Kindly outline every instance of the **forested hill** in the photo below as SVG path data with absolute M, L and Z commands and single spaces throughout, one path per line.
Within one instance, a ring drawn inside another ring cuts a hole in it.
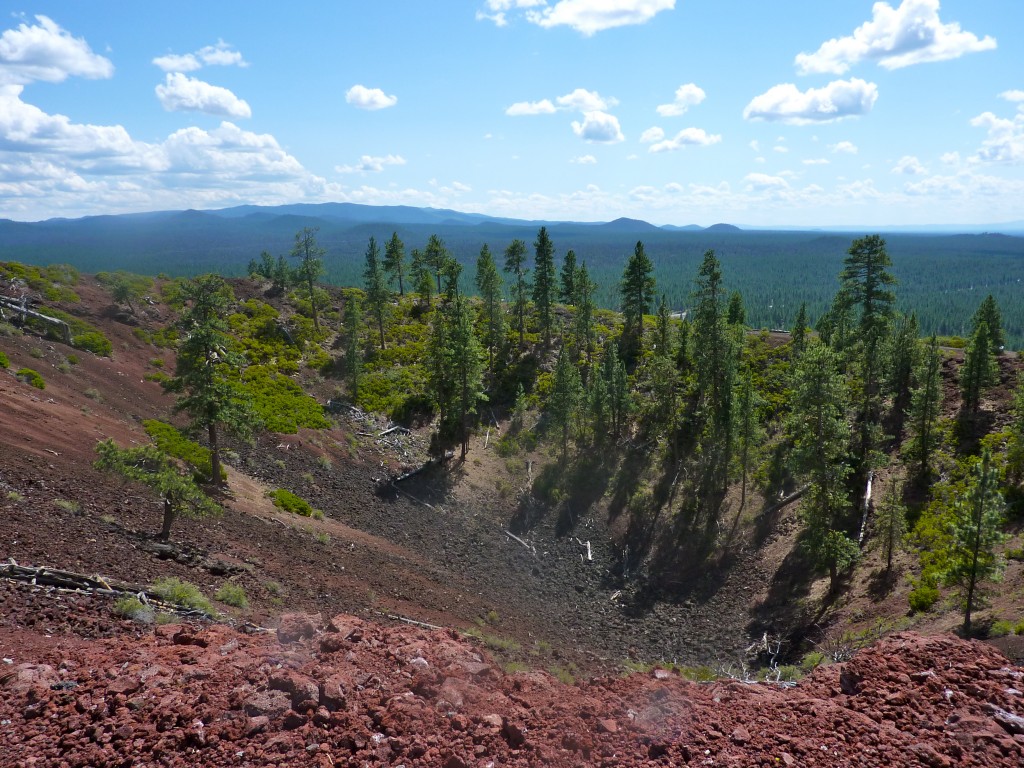
M 674 311 L 691 306 L 692 278 L 706 249 L 714 249 L 728 276 L 730 289 L 742 292 L 750 323 L 757 327 L 790 327 L 801 304 L 805 302 L 812 323 L 826 310 L 834 292 L 835 279 L 854 234 L 833 232 L 740 230 L 730 226 L 657 228 L 646 222 L 623 218 L 606 224 L 523 221 L 432 209 L 325 204 L 270 207 L 243 206 L 219 211 L 176 211 L 29 222 L 0 221 L 0 258 L 38 264 L 67 263 L 85 271 L 126 270 L 141 273 L 191 276 L 212 271 L 227 275 L 244 275 L 248 262 L 263 252 L 288 255 L 297 232 L 306 227 L 318 228 L 318 241 L 326 250 L 326 280 L 336 284 L 359 285 L 369 236 L 383 243 L 395 230 L 409 249 L 422 248 L 432 233 L 438 235 L 458 261 L 470 268 L 484 243 L 499 254 L 515 237 L 532 244 L 540 225 L 546 224 L 559 260 L 572 248 L 579 262 L 585 261 L 598 286 L 595 297 L 599 305 L 616 309 L 623 266 L 637 240 L 642 240 L 654 264 L 657 284 Z M 1024 343 L 1024 237 L 999 234 L 928 234 L 899 232 L 885 235 L 903 310 L 917 312 L 923 332 L 963 336 L 980 301 L 990 292 L 1003 310 L 1008 344 L 1017 349 Z M 463 270 L 467 289 L 472 270 Z

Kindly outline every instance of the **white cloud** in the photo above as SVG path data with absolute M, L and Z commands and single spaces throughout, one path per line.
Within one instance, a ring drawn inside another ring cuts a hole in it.
M 244 59 L 241 53 L 235 50 L 227 43 L 219 39 L 216 45 L 206 46 L 192 53 L 180 54 L 167 54 L 153 58 L 152 63 L 166 72 L 188 72 L 197 70 L 206 65 L 247 67 L 248 63 Z
M 476 21 L 489 20 L 494 22 L 496 26 L 503 27 L 508 25 L 507 11 L 517 9 L 534 7 L 546 4 L 546 0 L 488 0 L 485 4 L 486 10 L 478 10 L 476 14 Z
M 961 158 L 959 152 L 955 151 L 948 152 L 941 155 L 940 160 L 944 165 L 959 166 L 961 162 Z
M 1015 89 L 1005 91 L 999 94 L 999 98 L 1012 102 L 1016 102 L 1019 103 L 1024 102 L 1024 90 Z
M 559 107 L 569 110 L 583 112 L 604 111 L 617 105 L 618 101 L 613 98 L 605 98 L 595 91 L 591 91 L 581 88 L 577 88 L 572 92 L 556 99 Z
M 659 115 L 667 117 L 674 116 L 679 116 L 685 113 L 689 107 L 698 105 L 705 99 L 706 95 L 704 91 L 693 83 L 689 83 L 680 86 L 676 91 L 674 101 L 669 104 L 659 105 L 656 109 Z
M 556 109 L 550 100 L 545 99 L 535 102 L 518 102 L 511 105 L 505 110 L 505 114 L 511 116 L 523 116 L 555 113 Z
M 650 146 L 649 152 L 654 153 L 677 150 L 687 146 L 707 146 L 719 143 L 722 138 L 719 134 L 708 134 L 702 129 L 690 127 L 681 131 L 672 139 L 661 141 Z
M 795 85 L 787 83 L 774 86 L 765 93 L 753 98 L 744 111 L 744 118 L 750 120 L 780 121 L 785 123 L 799 125 L 834 121 L 849 117 L 862 115 L 870 112 L 877 98 L 877 85 L 854 78 L 847 81 L 842 80 L 834 81 L 822 88 L 812 88 L 802 93 Z
M 989 111 L 970 120 L 972 126 L 987 129 L 988 136 L 976 154 L 971 159 L 977 162 L 986 162 L 1016 164 L 1024 162 L 1024 112 L 1019 111 L 1012 119 L 999 118 Z
M 891 173 L 898 173 L 908 175 L 924 175 L 928 173 L 925 168 L 915 156 L 906 155 L 902 157 L 892 169 Z
M 895 69 L 921 63 L 940 61 L 957 58 L 968 53 L 994 49 L 998 43 L 990 35 L 980 39 L 972 33 L 963 31 L 958 22 L 943 24 L 939 18 L 939 0 L 905 0 L 895 9 L 886 2 L 877 2 L 872 6 L 873 18 L 856 29 L 851 36 L 828 40 L 813 54 L 800 53 L 796 58 L 795 63 L 800 74 L 823 73 L 843 74 L 853 65 L 863 60 L 874 60 L 887 69 Z
M 743 179 L 746 183 L 745 191 L 756 193 L 785 191 L 790 189 L 789 183 L 784 178 L 761 173 L 750 173 Z
M 830 151 L 837 154 L 858 154 L 858 147 L 849 141 L 841 141 L 835 144 L 829 145 Z
M 621 26 L 644 24 L 661 11 L 674 9 L 675 0 L 559 0 L 552 6 L 537 10 L 527 10 L 525 16 L 528 21 L 545 28 L 549 28 L 564 25 L 572 28 L 586 36 L 590 36 L 600 31 Z
M 251 109 L 246 101 L 240 99 L 227 88 L 212 85 L 178 72 L 166 74 L 166 83 L 156 86 L 155 93 L 166 111 L 195 111 L 227 117 L 246 118 L 251 117 Z
M 572 158 L 570 161 L 571 163 L 583 165 L 590 165 L 597 164 L 597 160 L 595 156 L 589 154 Z
M 755 152 L 760 152 L 760 146 L 759 141 L 755 139 L 749 142 L 748 146 Z
M 47 113 L 21 100 L 22 85 L 0 85 L 0 209 L 23 218 L 183 207 L 199 208 L 244 203 L 270 204 L 341 197 L 341 189 L 304 169 L 298 160 L 282 149 L 273 136 L 245 131 L 228 121 L 209 131 L 194 127 L 182 128 L 156 144 L 134 140 L 123 126 L 78 124 L 63 115 Z
M 773 151 L 777 153 L 784 154 L 788 153 L 790 151 L 788 147 L 781 145 L 777 145 L 773 147 Z
M 360 161 L 354 165 L 343 165 L 335 167 L 336 172 L 341 173 L 374 172 L 374 173 L 383 171 L 386 166 L 406 165 L 406 160 L 399 155 L 389 154 L 385 156 L 375 156 L 365 155 L 361 156 Z
M 573 121 L 572 126 L 574 133 L 587 141 L 601 143 L 615 143 L 623 141 L 625 137 L 622 133 L 618 119 L 614 116 L 602 111 L 591 111 L 584 113 L 583 122 Z
M 92 79 L 110 78 L 113 74 L 114 68 L 112 63 L 104 57 L 94 53 L 84 39 L 74 37 L 46 16 L 37 14 L 35 26 L 23 22 L 15 29 L 5 30 L 0 37 L 0 84 L 26 84 L 34 81 L 61 82 L 69 76 L 79 76 Z
M 346 92 L 346 102 L 358 108 L 368 110 L 378 110 L 394 106 L 398 100 L 395 95 L 387 95 L 380 89 L 371 89 L 357 83 Z
M 831 162 L 826 158 L 809 158 L 802 161 L 803 165 L 827 165 Z
M 663 129 L 657 126 L 646 129 L 641 135 L 640 142 L 645 143 L 650 143 L 660 141 L 664 139 L 665 133 Z

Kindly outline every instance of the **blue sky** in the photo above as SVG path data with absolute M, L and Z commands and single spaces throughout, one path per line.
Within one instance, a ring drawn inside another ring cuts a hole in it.
M 628 216 L 657 224 L 732 223 L 761 226 L 982 224 L 1024 220 L 1024 3 L 1019 0 L 831 0 L 523 0 L 290 2 L 93 2 L 66 1 L 22 5 L 0 18 L 0 217 L 27 220 L 149 210 L 331 201 L 440 207 L 520 218 L 599 221 Z

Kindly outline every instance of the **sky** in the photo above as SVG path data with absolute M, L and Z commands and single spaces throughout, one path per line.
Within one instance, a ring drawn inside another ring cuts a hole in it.
M 12 0 L 0 14 L 0 218 L 26 220 L 173 209 L 331 202 L 432 207 L 527 219 L 599 221 L 628 216 L 661 225 L 830 226 L 973 225 L 1024 220 L 1024 2 L 1020 0 L 775 0 L 366 0 L 249 2 Z

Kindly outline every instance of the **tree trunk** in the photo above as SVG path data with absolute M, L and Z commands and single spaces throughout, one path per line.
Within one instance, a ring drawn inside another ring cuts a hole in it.
M 164 542 L 168 541 L 170 537 L 170 532 L 176 517 L 176 511 L 169 498 L 164 498 L 163 502 L 164 506 L 162 527 L 160 536 L 160 540 Z
M 208 427 L 208 432 L 211 455 L 211 483 L 215 486 L 219 487 L 223 485 L 222 478 L 217 429 L 216 423 L 211 422 Z

